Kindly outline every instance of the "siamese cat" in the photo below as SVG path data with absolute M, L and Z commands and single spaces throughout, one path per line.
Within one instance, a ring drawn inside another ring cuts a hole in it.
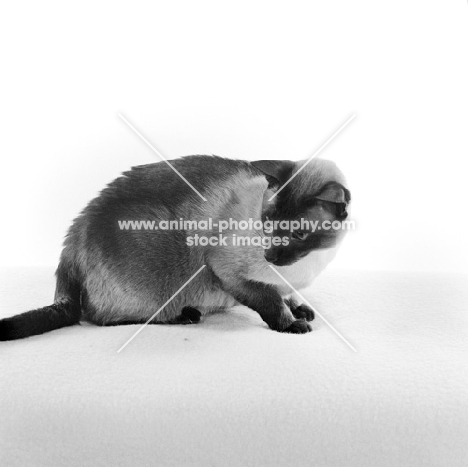
M 272 330 L 289 333 L 306 333 L 312 330 L 309 323 L 314 317 L 313 311 L 296 299 L 288 285 L 271 269 L 270 264 L 296 289 L 306 288 L 333 258 L 344 232 L 336 230 L 311 230 L 284 228 L 279 221 L 306 220 L 318 222 L 346 219 L 350 195 L 343 176 L 334 163 L 316 158 L 299 171 L 305 162 L 263 160 L 254 162 L 227 159 L 215 156 L 189 156 L 171 162 L 176 170 L 197 190 L 198 194 L 164 162 L 134 167 L 111 183 L 85 208 L 69 229 L 56 273 L 56 288 L 54 304 L 0 320 L 0 340 L 20 339 L 76 324 L 83 320 L 99 325 L 117 325 L 145 323 L 162 307 L 150 324 L 186 324 L 198 322 L 203 314 L 241 304 L 256 311 Z M 148 229 L 123 230 L 119 222 L 130 220 L 183 220 L 199 221 L 210 219 L 214 222 L 229 219 L 238 220 L 277 221 L 273 230 L 268 233 L 263 229 L 241 230 L 239 226 L 232 225 L 223 233 L 229 241 L 242 236 L 252 241 L 241 244 L 230 241 L 216 245 L 190 243 L 197 236 L 216 237 L 220 234 L 214 226 L 208 231 L 194 224 L 182 230 Z M 281 239 L 267 248 L 254 241 L 275 238 Z M 182 290 L 163 306 L 203 265 L 205 266 Z

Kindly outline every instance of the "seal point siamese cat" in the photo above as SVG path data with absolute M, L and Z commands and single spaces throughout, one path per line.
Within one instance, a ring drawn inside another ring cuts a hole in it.
M 306 231 L 277 228 L 268 234 L 263 230 L 238 230 L 231 228 L 223 233 L 231 240 L 236 236 L 261 239 L 277 236 L 288 241 L 265 248 L 257 243 L 238 245 L 228 241 L 226 245 L 190 246 L 187 239 L 196 235 L 218 237 L 219 231 L 198 230 L 196 225 L 184 230 L 121 230 L 118 220 L 186 220 L 199 221 L 211 218 L 214 223 L 224 219 L 266 221 L 304 219 L 321 222 L 346 219 L 350 195 L 343 176 L 334 163 L 317 158 L 309 162 L 284 188 L 280 189 L 306 162 L 262 160 L 253 162 L 227 159 L 215 156 L 190 156 L 172 161 L 173 166 L 208 200 L 204 201 L 164 162 L 134 167 L 111 183 L 91 202 L 74 221 L 67 234 L 57 271 L 55 299 L 52 305 L 0 320 L 0 340 L 19 339 L 76 324 L 83 320 L 99 325 L 115 325 L 145 323 L 204 264 L 202 271 L 161 310 L 150 324 L 186 324 L 198 322 L 202 314 L 242 304 L 256 311 L 272 330 L 289 333 L 308 333 L 314 315 L 309 306 L 300 303 L 286 284 L 269 266 L 273 266 L 296 289 L 306 288 L 333 258 L 344 231 L 326 230 Z

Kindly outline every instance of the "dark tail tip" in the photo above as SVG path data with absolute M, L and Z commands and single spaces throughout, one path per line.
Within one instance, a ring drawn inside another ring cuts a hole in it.
M 15 330 L 10 318 L 5 318 L 7 319 L 0 320 L 0 341 L 6 341 L 14 339 Z
M 0 341 L 6 341 L 19 339 L 40 334 L 67 326 L 79 323 L 81 313 L 80 306 L 72 301 L 65 300 L 57 302 L 52 305 L 35 310 L 29 311 L 15 316 L 0 320 Z

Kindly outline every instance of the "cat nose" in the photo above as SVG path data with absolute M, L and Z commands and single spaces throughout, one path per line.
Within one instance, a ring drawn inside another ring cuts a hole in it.
M 337 206 L 336 214 L 337 220 L 344 220 L 348 217 L 348 213 L 346 209 L 346 204 L 344 203 L 339 203 Z
M 265 259 L 269 262 L 273 262 L 277 260 L 278 258 L 278 253 L 272 249 L 271 248 L 267 250 L 266 250 L 264 255 Z

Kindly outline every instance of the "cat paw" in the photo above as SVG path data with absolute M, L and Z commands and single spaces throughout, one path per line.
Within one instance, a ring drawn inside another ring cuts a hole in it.
M 187 306 L 182 309 L 181 316 L 189 320 L 190 323 L 197 323 L 200 321 L 201 315 L 200 311 L 195 308 L 188 306 Z
M 181 314 L 170 320 L 164 324 L 192 324 L 200 322 L 201 315 L 200 311 L 192 307 L 188 306 L 182 309 Z
M 288 327 L 281 332 L 289 333 L 302 334 L 307 333 L 312 331 L 312 328 L 310 324 L 309 324 L 305 321 L 301 319 L 295 321 Z
M 305 304 L 301 304 L 296 308 L 291 310 L 293 315 L 298 319 L 305 319 L 306 321 L 310 321 L 314 320 L 315 316 L 314 311 L 309 306 Z

